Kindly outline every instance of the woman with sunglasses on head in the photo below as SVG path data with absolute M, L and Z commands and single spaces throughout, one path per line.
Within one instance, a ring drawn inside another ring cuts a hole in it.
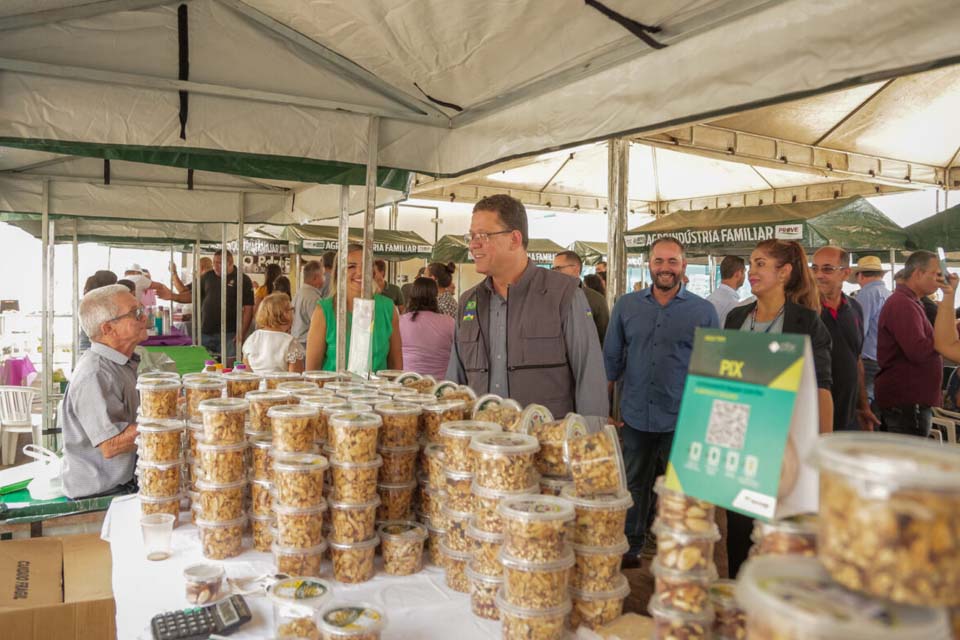
M 306 357 L 306 370 L 320 369 L 328 371 L 336 370 L 336 353 L 337 331 L 336 323 L 338 262 L 335 262 L 331 286 L 332 296 L 321 299 L 313 313 L 307 338 Z M 374 315 L 372 337 L 372 371 L 403 368 L 402 345 L 399 327 L 399 316 L 392 300 L 380 294 L 374 294 Z M 363 275 L 362 265 L 364 248 L 358 244 L 350 244 L 347 248 L 347 284 L 346 288 L 347 318 L 346 352 L 350 350 L 350 333 L 355 299 L 361 298 Z
M 831 355 L 832 343 L 828 330 L 820 318 L 821 306 L 819 293 L 804 250 L 797 242 L 770 239 L 759 243 L 750 256 L 748 279 L 756 302 L 734 308 L 727 315 L 725 329 L 774 334 L 784 333 L 803 334 L 810 337 L 818 389 L 819 421 L 819 433 L 832 432 L 833 402 L 831 394 L 832 374 Z M 753 524 L 752 519 L 732 511 L 727 511 L 727 546 L 730 578 L 734 577 L 748 554 Z M 781 474 L 781 496 L 795 482 L 799 462 L 792 444 L 788 442 Z

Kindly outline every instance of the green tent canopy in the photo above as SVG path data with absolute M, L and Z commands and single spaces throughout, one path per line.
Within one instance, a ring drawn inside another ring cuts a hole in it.
M 960 205 L 956 205 L 906 227 L 906 231 L 910 237 L 907 248 L 933 250 L 939 246 L 950 252 L 960 251 Z
M 862 197 L 858 197 L 788 204 L 778 204 L 748 207 L 676 212 L 627 232 L 625 239 L 628 252 L 637 253 L 646 251 L 657 238 L 668 236 L 676 237 L 692 253 L 718 253 L 748 251 L 761 241 L 773 238 L 799 241 L 805 248 L 812 249 L 831 244 L 853 251 L 861 251 L 905 248 L 909 234 Z
M 577 240 L 568 248 L 580 256 L 585 265 L 595 265 L 603 260 L 607 253 L 607 243 L 603 242 L 590 242 Z
M 474 262 L 469 252 L 469 246 L 460 235 L 445 235 L 440 238 L 435 245 L 430 260 L 434 262 L 465 264 Z M 528 244 L 527 252 L 531 260 L 538 264 L 552 264 L 553 260 L 557 253 L 565 251 L 564 247 L 548 239 L 540 239 L 530 238 Z
M 432 247 L 429 242 L 414 232 L 377 229 L 374 232 L 374 243 L 373 250 L 376 257 L 389 260 L 400 261 L 412 259 L 430 259 Z M 283 235 L 286 240 L 290 242 L 292 251 L 307 255 L 321 255 L 329 251 L 336 251 L 339 247 L 339 230 L 336 226 L 316 225 L 292 225 L 285 228 Z M 363 229 L 350 228 L 348 232 L 350 241 L 359 243 L 363 242 Z

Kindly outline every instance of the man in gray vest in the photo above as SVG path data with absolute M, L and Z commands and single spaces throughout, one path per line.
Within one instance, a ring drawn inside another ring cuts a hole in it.
M 499 194 L 481 199 L 474 207 L 469 233 L 465 235 L 478 272 L 487 276 L 483 282 L 465 292 L 460 299 L 455 337 L 447 373 L 447 378 L 470 386 L 478 395 L 493 393 L 514 399 L 522 405 L 536 403 L 544 405 L 558 418 L 572 411 L 588 417 L 595 427 L 607 421 L 609 410 L 601 349 L 590 308 L 577 280 L 536 266 L 527 256 L 528 230 L 526 211 L 521 202 L 507 195 Z

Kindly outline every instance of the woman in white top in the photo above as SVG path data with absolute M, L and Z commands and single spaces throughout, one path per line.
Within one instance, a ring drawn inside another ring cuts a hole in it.
M 299 342 L 290 333 L 294 312 L 290 297 L 284 293 L 272 293 L 263 299 L 257 311 L 256 322 L 259 329 L 248 337 L 242 348 L 243 360 L 247 367 L 256 372 L 277 371 L 285 371 L 300 372 L 304 371 L 305 352 Z

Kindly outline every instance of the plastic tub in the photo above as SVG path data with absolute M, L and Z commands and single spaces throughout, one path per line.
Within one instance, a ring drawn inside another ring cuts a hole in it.
M 444 543 L 446 547 L 458 552 L 469 552 L 470 548 L 470 543 L 466 536 L 466 532 L 473 515 L 469 512 L 460 512 L 451 510 L 448 506 L 444 505 L 441 508 L 441 526 L 445 531 Z
M 581 626 L 594 630 L 615 620 L 622 615 L 624 600 L 630 592 L 630 586 L 626 577 L 621 574 L 617 574 L 606 591 L 594 592 L 571 588 L 570 592 L 572 604 L 569 620 L 570 629 L 576 629 Z
M 354 602 L 352 603 L 338 603 L 332 604 L 323 610 L 319 619 L 322 640 L 380 640 L 381 632 L 386 625 L 386 617 L 380 608 L 366 603 Z
M 275 484 L 278 502 L 282 505 L 296 507 L 308 507 L 321 503 L 323 494 L 324 474 L 328 466 L 328 460 L 321 455 L 309 453 L 288 453 L 275 455 L 273 466 Z
M 367 404 L 374 406 L 379 403 L 389 400 L 386 396 L 381 395 L 375 391 L 365 388 L 353 389 L 341 392 L 340 396 L 352 403 L 360 403 Z
M 444 448 L 444 464 L 446 469 L 463 472 L 474 472 L 474 455 L 470 448 L 471 438 L 484 434 L 502 432 L 502 427 L 495 423 L 466 420 L 444 421 L 439 430 L 439 436 Z M 428 433 L 428 440 L 432 439 Z
M 227 483 L 218 483 L 203 481 L 197 481 L 199 512 L 205 520 L 218 523 L 231 521 L 244 515 L 245 511 L 245 496 L 247 484 L 245 478 L 238 481 Z
M 751 555 L 802 555 L 815 558 L 817 550 L 817 539 L 818 519 L 815 514 L 806 514 L 769 522 L 755 520 L 751 538 L 754 544 L 750 551 Z
M 442 528 L 435 526 L 430 518 L 424 517 L 424 523 L 427 527 L 428 537 L 425 545 L 429 553 L 431 563 L 439 567 L 443 567 L 443 557 L 441 549 L 446 532 Z
M 203 431 L 203 426 L 202 422 L 188 421 L 186 424 L 186 442 L 187 456 L 190 458 L 196 458 L 197 454 L 197 445 L 204 440 Z
M 560 604 L 549 608 L 528 608 L 514 605 L 505 598 L 505 586 L 497 593 L 496 602 L 502 622 L 502 640 L 557 640 L 563 637 L 565 621 L 572 607 L 569 597 Z
M 221 566 L 202 563 L 187 566 L 183 572 L 185 584 L 185 596 L 188 603 L 192 604 L 201 605 L 218 600 L 221 592 L 225 572 Z
M 561 490 L 561 497 L 573 505 L 575 512 L 574 524 L 571 533 L 572 543 L 599 546 L 609 546 L 617 543 L 623 535 L 627 511 L 632 505 L 632 497 L 628 492 L 600 494 L 587 498 L 575 496 L 575 486 L 570 485 Z
M 681 571 L 693 571 L 705 569 L 712 563 L 715 543 L 721 538 L 718 527 L 714 524 L 713 529 L 705 533 L 690 533 L 669 528 L 658 521 L 654 524 L 652 531 L 656 535 L 657 549 L 657 557 L 664 567 Z
M 273 504 L 273 510 L 276 515 L 278 536 L 277 543 L 281 546 L 291 548 L 309 548 L 319 545 L 323 540 L 322 530 L 323 522 L 323 515 L 328 507 L 321 497 L 320 502 L 314 506 L 306 507 L 294 507 L 277 504 Z
M 473 554 L 473 567 L 480 573 L 490 576 L 502 576 L 503 569 L 499 557 L 503 541 L 503 534 L 487 532 L 476 528 L 472 523 L 467 525 L 466 534 L 469 546 L 468 550 Z
M 431 518 L 442 519 L 441 513 L 441 509 L 446 498 L 445 492 L 441 490 L 433 488 L 429 483 L 419 485 L 420 507 L 421 511 Z
M 334 412 L 339 408 L 346 407 L 347 402 L 341 398 L 333 397 L 325 397 L 323 398 L 315 397 L 300 401 L 300 403 L 315 407 L 319 410 L 319 414 L 316 424 L 316 434 L 317 440 L 324 443 L 329 442 L 328 423 L 329 415 Z
M 897 604 L 848 591 L 832 581 L 826 570 L 816 559 L 790 556 L 764 556 L 751 559 L 741 567 L 736 590 L 736 599 L 746 612 L 748 637 L 752 639 L 803 640 L 911 640 L 945 638 L 950 637 L 944 609 L 922 608 Z
M 273 434 L 273 451 L 278 452 L 309 452 L 314 450 L 316 441 L 316 427 L 319 415 L 319 410 L 309 405 L 284 404 L 271 407 L 267 413 L 272 424 Z
M 466 403 L 458 400 L 435 401 L 422 404 L 422 414 L 423 422 L 421 426 L 428 442 L 439 442 L 441 425 L 447 422 L 462 421 L 466 413 Z
M 270 552 L 275 541 L 276 519 L 274 514 L 261 515 L 250 513 L 249 516 L 251 527 L 253 542 L 253 548 L 258 551 L 265 552 Z
M 473 437 L 469 444 L 469 450 L 475 469 L 477 484 L 487 488 L 502 491 L 521 490 L 538 481 L 538 476 L 534 463 L 534 458 L 540 446 L 536 438 L 532 436 L 518 433 L 488 433 Z
M 272 435 L 263 433 L 248 438 L 250 458 L 251 479 L 258 480 L 273 480 L 273 473 Z
M 265 389 L 270 390 L 276 389 L 278 385 L 285 382 L 298 381 L 302 380 L 301 374 L 295 372 L 283 371 L 273 371 L 269 372 L 265 372 L 260 374 L 264 382 Z
M 216 398 L 201 402 L 198 409 L 202 412 L 203 426 L 203 438 L 205 442 L 215 444 L 231 444 L 243 442 L 245 437 L 245 422 L 249 407 L 249 403 L 245 399 L 235 398 Z
M 143 419 L 138 422 L 139 443 L 138 448 L 138 456 L 140 461 L 151 462 L 169 462 L 179 460 L 182 455 L 182 440 L 185 426 L 182 420 Z
M 145 418 L 156 419 L 175 419 L 179 417 L 179 411 L 178 402 L 181 385 L 179 379 L 145 378 L 140 377 L 136 386 L 139 392 L 140 398 L 139 414 Z
M 232 444 L 218 444 L 198 443 L 197 448 L 197 459 L 203 480 L 211 482 L 226 483 L 234 482 L 247 478 L 246 462 L 247 442 L 243 440 Z
M 286 575 L 320 577 L 322 561 L 327 548 L 327 542 L 324 541 L 314 547 L 306 548 L 286 547 L 273 543 L 272 550 L 277 571 Z
M 449 469 L 444 469 L 444 482 L 442 486 L 446 496 L 446 505 L 451 509 L 455 511 L 466 512 L 472 512 L 474 509 L 474 501 L 471 489 L 474 479 L 474 474 L 469 472 L 462 472 Z
M 312 370 L 303 372 L 302 377 L 305 381 L 313 382 L 319 388 L 323 388 L 328 383 L 337 381 L 340 375 L 335 372 L 316 370 Z
M 523 409 L 515 400 L 505 399 L 495 394 L 487 394 L 476 399 L 474 403 L 471 419 L 481 421 L 492 422 L 500 425 L 506 431 L 516 431 L 516 427 Z
M 317 614 L 329 601 L 332 595 L 332 589 L 328 583 L 311 577 L 299 576 L 278 581 L 268 587 L 267 595 L 273 606 L 274 631 L 277 638 L 312 638 L 319 639 L 320 633 L 316 620 Z
M 198 405 L 204 400 L 220 398 L 226 393 L 226 382 L 221 376 L 207 375 L 187 378 L 183 379 L 183 385 L 186 402 L 187 417 L 192 420 L 198 420 L 203 418 Z
M 467 551 L 463 551 L 450 548 L 446 543 L 440 543 L 440 551 L 442 558 L 442 567 L 445 573 L 445 581 L 448 587 L 456 591 L 463 593 L 469 593 L 470 586 L 466 576 L 466 570 L 467 566 L 471 560 L 471 554 Z
M 374 404 L 374 411 L 382 418 L 382 428 L 379 435 L 379 442 L 381 447 L 405 447 L 418 444 L 419 417 L 422 411 L 418 404 L 390 401 Z
M 478 617 L 493 620 L 499 620 L 500 616 L 496 601 L 496 596 L 504 581 L 502 574 L 498 572 L 494 575 L 489 575 L 477 570 L 476 561 L 468 563 L 465 573 L 470 588 L 471 604 L 471 611 Z
M 243 371 L 233 371 L 222 376 L 226 383 L 227 396 L 233 398 L 244 398 L 247 393 L 260 389 L 262 379 L 260 375 L 251 372 Z
M 654 595 L 649 602 L 648 609 L 654 620 L 654 638 L 681 638 L 685 640 L 709 640 L 711 636 L 711 630 L 714 618 L 713 610 L 709 607 L 700 613 L 689 613 L 668 607 L 663 602 L 660 596 Z
M 374 460 L 365 462 L 346 462 L 332 458 L 330 462 L 333 484 L 333 491 L 331 495 L 339 502 L 365 503 L 371 501 L 377 494 L 377 479 L 379 468 L 382 464 L 382 459 L 378 454 Z
M 416 471 L 419 449 L 417 445 L 402 447 L 387 447 L 381 446 L 378 450 L 380 455 L 383 460 L 383 464 L 379 471 L 379 481 L 385 483 L 405 483 L 416 479 Z
M 315 382 L 302 380 L 293 380 L 279 383 L 274 390 L 282 393 L 288 397 L 291 402 L 295 402 L 294 397 L 300 393 L 309 393 L 321 390 Z
M 530 421 L 525 425 L 527 433 L 537 438 L 540 443 L 540 450 L 536 457 L 536 467 L 541 474 L 555 476 L 566 476 L 570 473 L 569 468 L 564 456 L 564 447 L 568 425 L 568 420 L 579 420 L 580 416 L 573 413 L 561 420 L 539 421 Z
M 332 539 L 344 543 L 362 542 L 375 536 L 375 532 L 377 508 L 380 504 L 380 497 L 376 494 L 373 499 L 362 503 L 350 503 L 333 501 L 329 502 L 332 527 Z
M 430 484 L 438 488 L 444 485 L 444 462 L 443 445 L 439 443 L 427 443 L 422 450 L 421 466 L 425 469 Z
M 171 462 L 161 463 L 149 462 L 141 460 L 137 464 L 136 472 L 139 477 L 139 490 L 141 495 L 157 498 L 173 498 L 181 495 L 181 471 L 183 467 L 182 460 Z
M 570 503 L 562 499 L 548 496 L 533 495 L 507 498 L 500 503 L 498 511 L 503 520 L 504 550 L 507 555 L 524 561 L 551 562 L 563 558 L 569 550 L 567 536 L 569 524 L 574 519 L 574 509 Z
M 737 602 L 735 594 L 737 583 L 733 580 L 719 580 L 710 585 L 709 597 L 715 613 L 713 628 L 714 637 L 723 640 L 741 640 L 746 638 L 746 619 L 745 614 Z
M 182 495 L 178 495 L 173 497 L 161 498 L 155 498 L 140 494 L 139 499 L 142 515 L 149 515 L 159 513 L 166 513 L 174 516 L 174 527 L 178 526 Z
M 504 528 L 503 519 L 499 512 L 499 506 L 502 500 L 519 496 L 531 496 L 538 495 L 538 485 L 533 485 L 522 490 L 505 492 L 486 489 L 474 483 L 471 488 L 474 498 L 474 524 L 481 530 L 497 533 L 502 533 Z
M 430 375 L 422 375 L 412 372 L 407 372 L 397 378 L 396 381 L 408 388 L 416 390 L 419 393 L 432 393 L 437 384 L 436 380 Z
M 224 522 L 216 522 L 205 519 L 197 518 L 196 523 L 198 529 L 202 552 L 203 556 L 209 559 L 221 560 L 237 556 L 242 552 L 243 533 L 247 523 L 247 519 L 245 515 L 236 519 Z
M 547 562 L 532 562 L 508 555 L 506 547 L 501 552 L 500 559 L 504 569 L 504 594 L 509 604 L 534 609 L 545 609 L 561 605 L 567 599 L 571 570 L 575 563 L 574 551 L 569 546 L 559 559 Z
M 571 478 L 564 477 L 560 478 L 554 477 L 541 476 L 539 482 L 540 494 L 545 495 L 560 497 L 565 487 L 573 487 L 573 482 Z
M 377 516 L 379 520 L 407 520 L 413 515 L 413 497 L 417 487 L 416 480 L 403 483 L 384 483 L 376 485 L 381 501 Z
M 952 447 L 939 445 L 917 437 L 880 433 L 838 433 L 822 437 L 818 442 L 815 459 L 820 468 L 820 498 L 818 556 L 835 580 L 849 588 L 901 603 L 922 606 L 960 606 L 960 499 L 960 457 Z
M 378 378 L 382 378 L 389 381 L 394 381 L 405 373 L 404 371 L 395 369 L 384 369 L 376 371 L 376 375 Z
M 711 531 L 715 528 L 715 508 L 713 504 L 686 495 L 681 492 L 668 489 L 664 484 L 664 477 L 660 476 L 655 480 L 654 491 L 658 495 L 657 506 L 658 520 L 665 526 L 678 531 L 686 531 L 692 533 L 705 533 Z
M 600 432 L 588 434 L 586 422 L 579 416 L 568 414 L 564 422 L 566 429 L 564 444 L 564 456 L 573 478 L 577 495 L 582 496 L 590 496 L 605 493 L 625 491 L 627 486 L 625 468 L 616 428 L 612 425 L 605 425 Z
M 261 433 L 272 433 L 272 422 L 268 415 L 269 409 L 275 406 L 279 406 L 289 404 L 290 400 L 289 396 L 278 391 L 275 390 L 271 391 L 250 391 L 244 397 L 249 403 L 249 410 L 250 426 L 251 430 Z
M 699 614 L 705 612 L 710 608 L 710 587 L 717 579 L 717 570 L 712 563 L 706 568 L 695 571 L 681 571 L 664 567 L 656 557 L 651 566 L 651 571 L 654 577 L 654 592 L 661 596 L 661 602 L 667 607 L 688 613 Z
M 571 587 L 586 592 L 605 592 L 613 590 L 616 586 L 617 577 L 620 573 L 620 568 L 624 554 L 629 550 L 629 545 L 624 536 L 619 544 L 603 547 L 580 545 L 573 545 L 576 562 L 571 578 Z
M 385 573 L 392 575 L 411 575 L 419 572 L 423 565 L 423 547 L 428 534 L 426 526 L 420 523 L 405 520 L 403 521 L 384 521 L 376 530 L 381 542 L 381 552 L 383 557 Z
M 370 461 L 377 457 L 377 450 L 378 433 L 381 427 L 381 419 L 377 414 L 362 412 L 339 412 L 331 415 L 328 420 L 328 441 L 333 449 L 333 455 L 338 460 L 358 463 Z
M 360 583 L 372 579 L 375 573 L 374 560 L 376 548 L 380 541 L 378 537 L 374 537 L 364 541 L 349 543 L 330 541 L 330 548 L 333 566 L 333 575 L 337 581 L 347 583 Z

